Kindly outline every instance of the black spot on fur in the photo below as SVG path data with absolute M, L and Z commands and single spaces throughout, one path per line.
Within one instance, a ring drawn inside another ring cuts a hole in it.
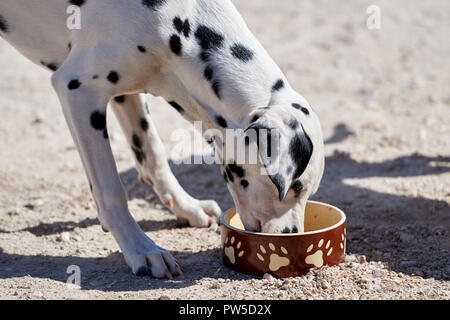
M 184 113 L 184 109 L 177 103 L 173 101 L 169 102 L 170 105 L 180 113 Z
M 285 227 L 282 231 L 283 234 L 286 234 L 291 233 L 291 230 L 287 227 Z
M 70 41 L 68 44 L 68 50 L 71 51 L 72 49 L 72 44 Z
M 179 34 L 183 34 L 187 39 L 189 37 L 191 29 L 190 24 L 188 19 L 187 19 L 183 22 L 179 17 L 175 17 L 173 21 L 174 28 L 176 29 Z
M 247 180 L 244 179 L 240 181 L 241 186 L 245 189 L 248 187 L 249 183 Z
M 96 73 L 92 78 L 93 80 L 94 78 L 94 80 L 99 78 L 99 77 Z
M 91 126 L 96 130 L 105 130 L 106 128 L 106 118 L 105 114 L 99 111 L 95 111 L 91 114 L 90 123 L 91 121 Z
M 286 123 L 292 130 L 296 130 L 299 126 L 299 124 L 297 120 L 296 119 L 292 119 L 290 120 Z
M 191 28 L 190 24 L 188 19 L 187 19 L 184 21 L 178 17 L 175 17 L 173 21 L 174 28 L 176 29 L 179 34 L 183 34 L 186 38 L 188 38 L 190 34 Z
M 182 33 L 183 29 L 183 22 L 179 17 L 175 17 L 173 20 L 173 24 L 178 33 Z
M 142 164 L 146 157 L 145 153 L 142 150 L 138 149 L 134 148 L 136 147 L 132 147 L 132 152 L 133 150 L 136 160 L 141 164 Z
M 250 61 L 253 57 L 254 53 L 249 49 L 244 46 L 245 45 L 239 44 L 234 44 L 231 48 L 231 52 L 234 57 L 244 62 L 246 62 Z
M 202 49 L 200 55 L 200 59 L 204 62 L 208 62 L 211 60 L 212 50 L 217 50 L 223 46 L 224 38 L 223 36 L 214 30 L 204 25 L 199 25 L 194 35 L 196 38 L 198 43 Z M 207 80 L 211 82 L 211 87 L 216 96 L 221 100 L 221 84 L 216 78 L 214 81 L 214 72 L 212 66 L 208 64 L 204 71 L 204 76 Z
M 227 173 L 228 179 L 232 182 L 234 182 L 234 178 L 232 173 L 228 167 L 224 170 L 226 170 L 226 175 Z
M 145 118 L 141 118 L 140 121 L 140 126 L 142 130 L 146 132 L 149 128 L 149 124 L 147 120 Z
M 231 172 L 235 173 L 239 178 L 243 178 L 245 175 L 245 171 L 242 167 L 235 164 L 229 164 L 228 167 L 229 168 Z
M 174 54 L 179 55 L 177 56 L 181 55 L 182 52 L 182 48 L 181 39 L 179 36 L 174 34 L 174 35 L 171 36 L 169 42 L 170 48 Z
M 298 229 L 297 226 L 293 225 L 291 229 L 289 227 L 285 227 L 282 231 L 283 234 L 294 233 L 298 233 Z
M 115 102 L 122 104 L 124 103 L 126 98 L 125 95 L 120 95 L 122 96 L 118 96 L 114 98 Z
M 134 154 L 137 161 L 141 164 L 145 160 L 146 156 L 142 149 L 142 141 L 137 134 L 133 133 L 132 140 L 132 146 L 131 148 Z
M 110 71 L 110 72 L 107 77 L 107 80 L 114 84 L 116 84 L 120 79 L 120 75 L 116 72 L 118 71 Z
M 142 4 L 146 7 L 155 11 L 164 4 L 166 3 L 166 0 L 142 0 Z
M 59 65 L 58 64 L 53 62 L 51 63 L 47 63 L 43 61 L 39 62 L 44 66 L 48 68 L 48 69 L 52 71 L 56 71 L 59 67 Z
M 280 80 L 277 80 L 275 84 L 274 84 L 272 88 L 272 92 L 275 92 L 280 90 L 285 87 L 284 82 L 282 79 L 278 79 Z
M 301 180 L 299 180 L 295 181 L 291 186 L 291 189 L 294 191 L 295 197 L 298 197 L 300 194 L 303 188 L 303 186 L 301 182 L 299 181 Z
M 289 146 L 289 153 L 295 165 L 295 169 L 293 179 L 297 179 L 303 173 L 307 166 L 310 160 L 313 150 L 313 145 L 311 140 L 304 130 L 302 125 L 303 133 L 295 135 L 291 140 Z
M 132 137 L 132 142 L 134 147 L 138 149 L 141 149 L 142 147 L 142 141 L 137 134 L 134 133 Z
M 109 137 L 106 125 L 106 115 L 103 113 L 99 111 L 95 111 L 91 114 L 90 121 L 91 125 L 95 130 L 99 131 L 103 131 L 103 136 L 105 139 L 109 139 Z
M 78 79 L 74 79 L 69 82 L 68 87 L 69 90 L 73 90 L 77 89 L 81 86 L 81 82 Z
M 70 0 L 70 2 L 73 6 L 74 5 L 81 7 L 84 3 L 85 4 L 86 1 L 84 0 Z
M 228 126 L 227 121 L 220 115 L 216 115 L 216 117 L 215 118 L 218 125 L 224 128 L 227 128 Z
M 201 25 L 196 29 L 195 36 L 196 37 L 199 44 L 202 48 L 204 50 L 216 49 L 220 48 L 223 44 L 224 38 L 222 35 L 207 26 Z
M 9 30 L 9 25 L 5 18 L 1 15 L 0 16 L 0 31 L 5 32 L 3 33 L 7 33 Z
M 221 85 L 219 81 L 215 81 L 212 85 L 212 89 L 217 97 L 220 99 L 221 99 L 221 95 L 220 91 L 221 89 Z
M 137 49 L 142 53 L 146 53 L 147 51 L 145 47 L 143 46 L 137 46 Z
M 186 38 L 188 38 L 190 36 L 191 28 L 190 24 L 188 19 L 186 19 L 183 24 L 183 33 Z
M 292 103 L 292 106 L 297 109 L 301 110 L 305 115 L 309 115 L 310 113 L 308 109 L 304 107 L 297 103 Z
M 204 75 L 205 79 L 208 79 L 206 80 L 211 81 L 213 77 L 214 73 L 214 72 L 211 66 L 207 66 L 204 71 Z

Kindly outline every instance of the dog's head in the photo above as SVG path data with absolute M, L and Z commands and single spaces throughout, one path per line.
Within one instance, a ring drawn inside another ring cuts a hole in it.
M 246 230 L 257 231 L 268 233 L 294 233 L 303 231 L 303 219 L 306 202 L 310 195 L 317 191 L 324 169 L 324 157 L 322 131 L 317 116 L 304 99 L 297 103 L 274 105 L 270 107 L 257 109 L 250 115 L 248 126 L 241 135 L 244 139 L 238 139 L 236 156 L 233 162 L 224 166 L 224 176 L 234 200 L 236 206 Z M 257 159 L 255 164 L 255 154 Z

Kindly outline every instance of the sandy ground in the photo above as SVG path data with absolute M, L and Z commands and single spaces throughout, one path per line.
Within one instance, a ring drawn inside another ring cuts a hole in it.
M 250 1 L 236 0 L 236 4 L 253 31 L 287 75 L 293 87 L 308 99 L 320 116 L 326 141 L 326 171 L 320 188 L 314 199 L 328 202 L 342 208 L 348 214 L 347 247 L 348 255 L 343 265 L 315 270 L 303 277 L 282 280 L 253 278 L 234 272 L 221 265 L 219 234 L 213 230 L 177 227 L 176 219 L 156 200 L 151 188 L 138 183 L 130 151 L 111 112 L 109 124 L 113 149 L 123 181 L 129 195 L 131 210 L 145 232 L 161 246 L 171 250 L 182 266 L 185 275 L 173 280 L 138 278 L 130 273 L 111 235 L 102 232 L 81 164 L 65 123 L 56 97 L 49 83 L 50 73 L 33 65 L 0 39 L 0 299 L 159 299 L 395 299 L 450 299 L 450 236 L 450 41 L 450 6 L 447 0 L 421 1 L 416 0 L 372 1 L 285 0 L 281 3 L 267 0 Z M 232 201 L 216 167 L 203 165 L 173 165 L 173 169 L 188 192 L 202 199 L 216 199 L 223 209 L 231 207 Z M 171 129 L 190 126 L 161 100 L 149 97 L 150 108 L 168 151 L 172 148 Z M 381 30 L 366 29 L 366 8 L 372 3 L 381 7 Z M 81 289 L 71 289 L 66 286 L 69 265 L 78 265 L 81 271 Z

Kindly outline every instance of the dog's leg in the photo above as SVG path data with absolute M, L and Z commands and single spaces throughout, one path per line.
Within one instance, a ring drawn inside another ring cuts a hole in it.
M 113 94 L 119 79 L 118 73 L 105 70 L 98 72 L 105 76 L 92 75 L 91 62 L 99 69 L 107 61 L 92 61 L 92 57 L 101 56 L 93 48 L 92 51 L 78 55 L 71 55 L 57 72 L 52 76 L 52 83 L 59 97 L 65 117 L 78 150 L 90 183 L 98 211 L 98 217 L 103 227 L 111 232 L 122 250 L 127 263 L 136 275 L 143 275 L 151 273 L 155 277 L 161 278 L 181 274 L 181 270 L 170 253 L 156 245 L 140 228 L 131 215 L 128 209 L 126 194 L 121 183 L 115 164 L 108 138 L 106 127 L 106 107 Z M 86 63 L 83 57 L 89 57 Z
M 147 108 L 145 101 L 140 101 L 145 97 L 137 95 L 118 96 L 111 102 L 116 115 L 121 125 L 134 154 L 140 178 L 142 182 L 151 184 L 162 202 L 176 214 L 180 221 L 187 220 L 191 226 L 204 227 L 209 225 L 219 216 L 221 212 L 220 208 L 215 201 L 207 200 L 197 200 L 190 196 L 180 185 L 169 167 L 165 153 L 165 149 L 153 123 Z

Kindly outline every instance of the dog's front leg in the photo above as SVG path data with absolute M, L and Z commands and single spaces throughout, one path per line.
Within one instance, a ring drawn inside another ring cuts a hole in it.
M 127 202 L 127 198 L 118 174 L 109 142 L 106 124 L 106 107 L 120 78 L 116 71 L 105 71 L 103 78 L 91 74 L 91 70 L 83 63 L 83 56 L 90 56 L 86 53 L 82 56 L 75 56 L 71 55 L 61 68 L 52 76 L 52 82 L 61 102 L 64 114 L 76 145 L 92 188 L 92 192 L 97 206 L 99 219 L 103 227 L 111 232 L 123 252 L 126 262 L 136 275 L 145 275 L 150 273 L 154 276 L 160 278 L 181 274 L 181 270 L 171 254 L 158 246 L 142 231 L 129 212 Z M 100 61 L 95 65 L 101 65 Z
M 212 200 L 198 200 L 190 196 L 182 187 L 172 172 L 168 164 L 164 146 L 156 130 L 145 102 L 141 101 L 142 96 L 136 95 L 119 96 L 112 100 L 112 105 L 126 137 L 134 154 L 140 178 L 142 182 L 151 184 L 162 202 L 170 209 L 174 212 L 178 219 L 182 221 L 187 220 L 191 226 L 198 227 L 206 227 L 212 223 L 215 218 L 216 220 L 222 211 L 216 202 Z

